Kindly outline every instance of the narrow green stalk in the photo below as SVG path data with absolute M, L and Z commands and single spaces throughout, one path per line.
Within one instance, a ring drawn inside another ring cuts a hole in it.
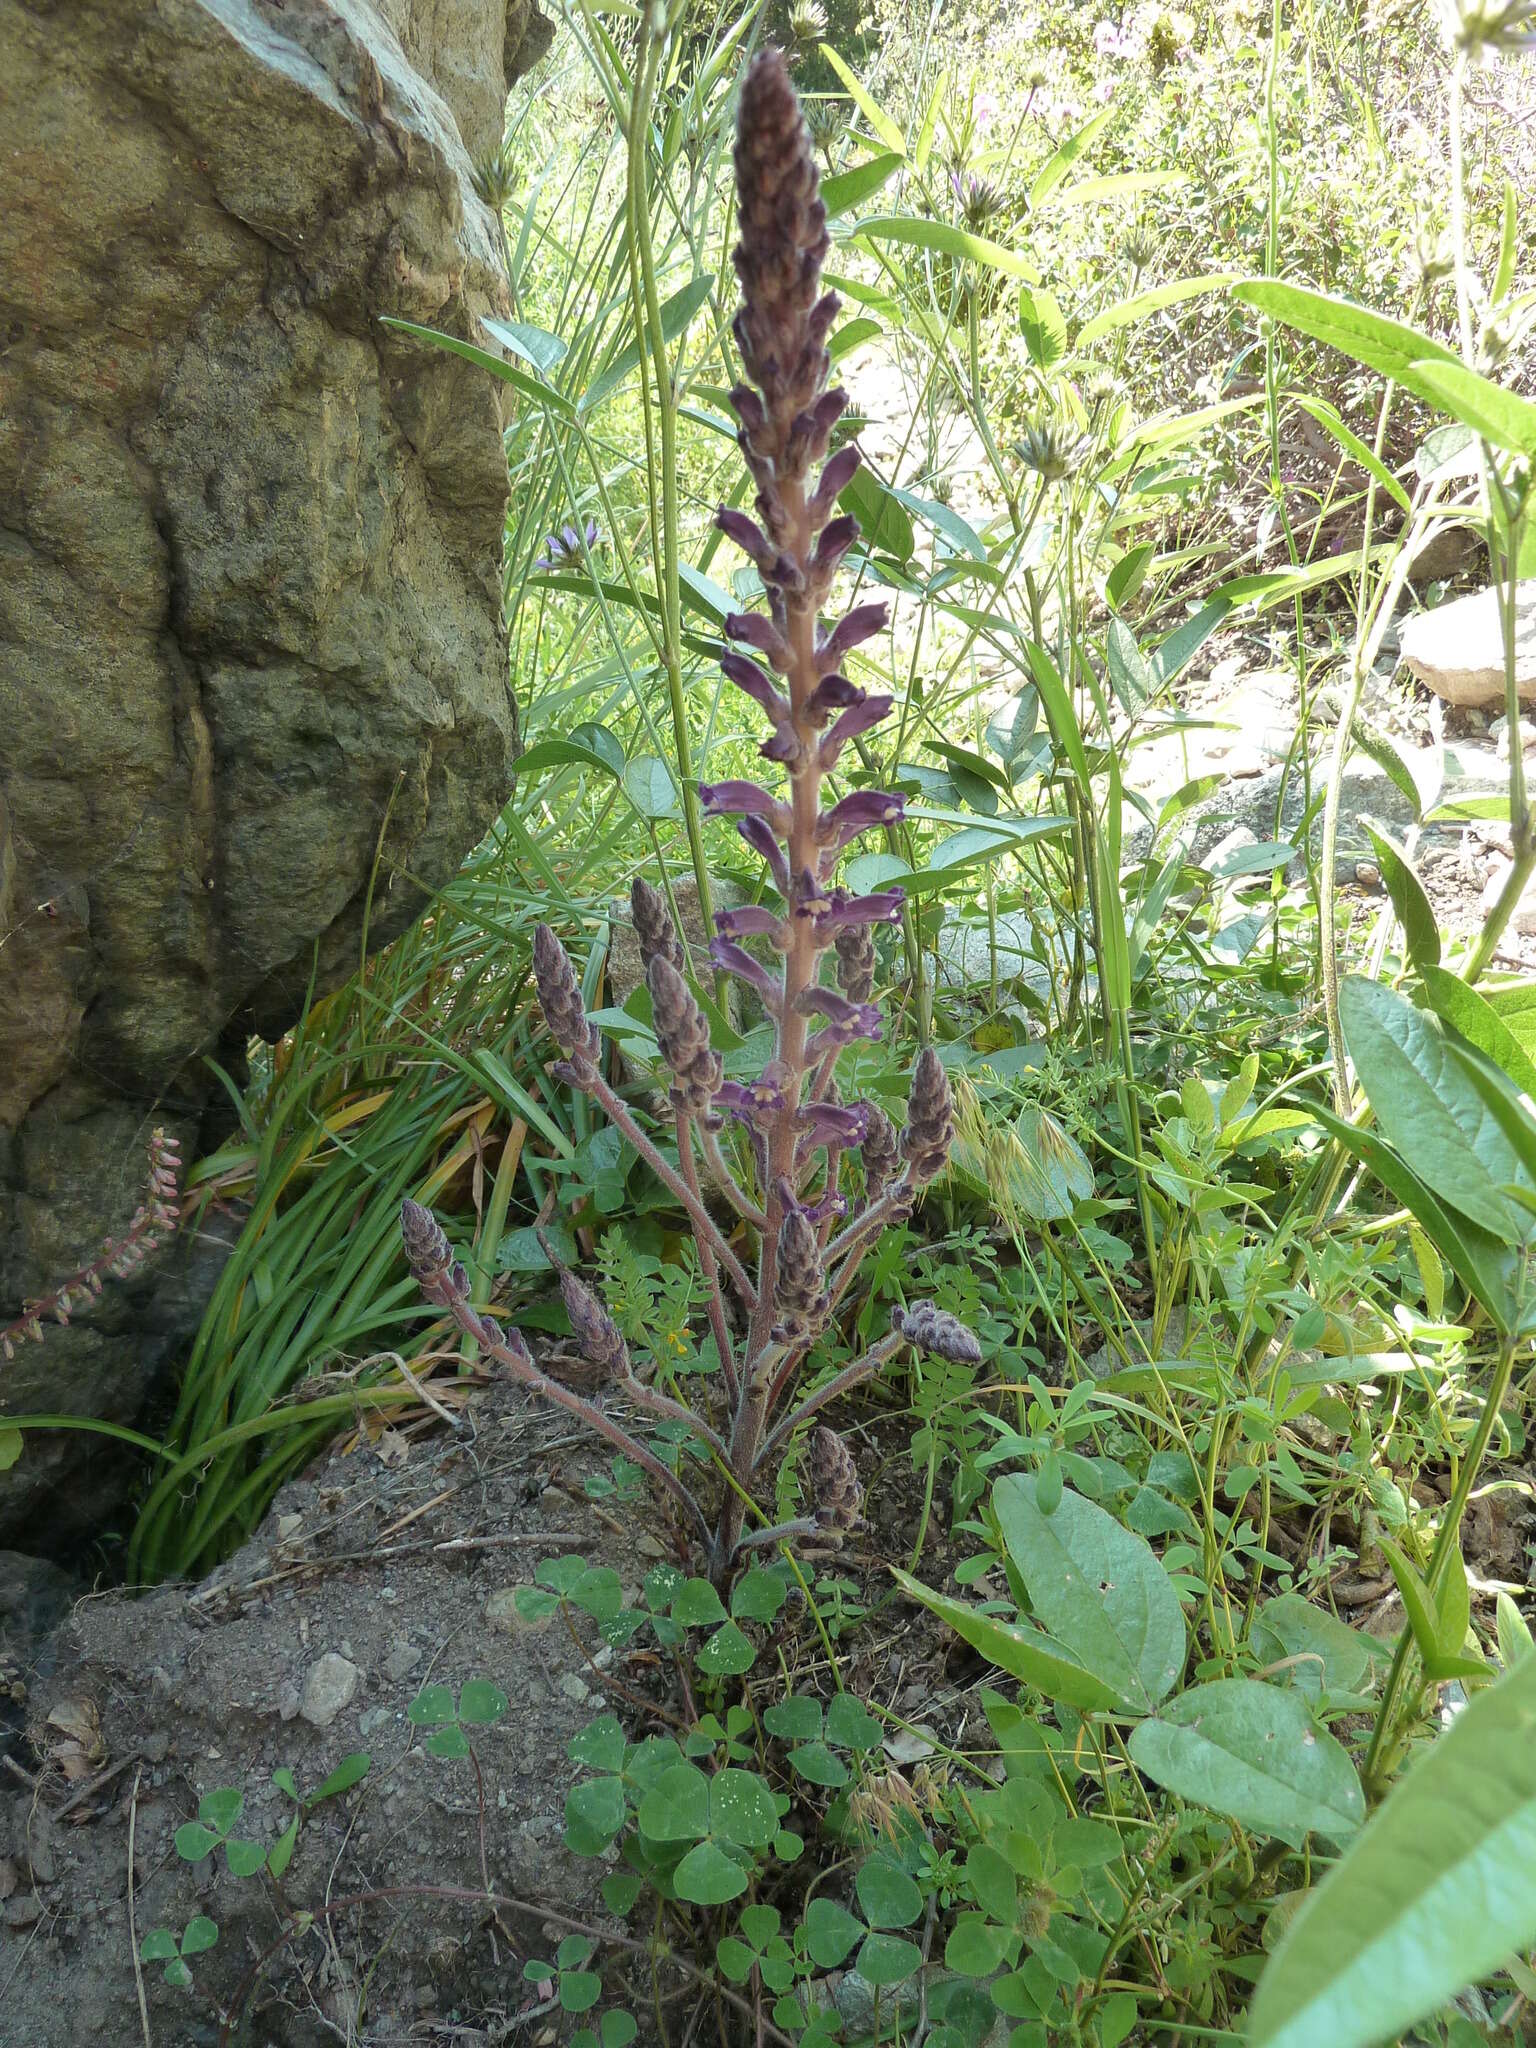
M 650 220 L 647 157 L 650 106 L 661 41 L 648 18 L 642 22 L 627 129 L 630 285 L 636 323 L 651 356 L 655 385 L 655 413 L 659 436 L 653 434 L 649 380 L 641 378 L 649 449 L 653 544 L 659 524 L 661 545 L 656 587 L 662 610 L 662 652 L 685 829 L 698 891 L 701 917 L 706 931 L 712 928 L 712 895 L 692 755 L 682 674 L 676 397 L 663 327 Z M 659 437 L 659 480 L 656 471 Z
M 1515 1337 L 1507 1337 L 1502 1344 L 1475 1435 L 1459 1465 L 1456 1480 L 1440 1526 L 1425 1577 L 1431 1595 L 1437 1594 L 1452 1556 L 1458 1552 L 1462 1519 L 1498 1420 L 1512 1374 L 1517 1345 Z M 1399 1717 L 1397 1709 L 1414 1649 L 1412 1629 L 1406 1623 L 1400 1635 L 1363 1770 L 1367 1791 L 1379 1796 L 1395 1759 Z

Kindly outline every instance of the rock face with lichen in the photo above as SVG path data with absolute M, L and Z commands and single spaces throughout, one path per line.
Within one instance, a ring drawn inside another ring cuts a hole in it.
M 499 144 L 506 86 L 549 39 L 530 0 L 237 0 L 0 0 L 0 890 L 0 1325 L 123 1224 L 135 1203 L 147 1128 L 161 1121 L 194 1153 L 211 1089 L 206 1055 L 236 1060 L 249 1032 L 273 1036 L 356 962 L 375 862 L 371 941 L 398 933 L 476 840 L 508 793 L 517 738 L 500 615 L 500 542 L 507 487 L 496 386 L 479 371 L 382 324 L 389 315 L 478 339 L 479 316 L 507 309 L 497 225 L 473 193 L 471 165 Z M 3 1369 L 0 1412 L 70 1410 L 129 1422 L 183 1342 L 208 1282 L 187 1250 Z M 0 1483 L 0 1526 L 36 1537 L 98 1525 L 113 1500 L 113 1467 L 74 1433 L 38 1435 Z

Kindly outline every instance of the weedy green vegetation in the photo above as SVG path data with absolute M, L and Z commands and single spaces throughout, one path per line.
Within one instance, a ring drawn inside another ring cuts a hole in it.
M 559 89 L 524 94 L 481 186 L 499 214 L 517 315 L 467 351 L 512 394 L 507 592 L 527 753 L 497 829 L 416 929 L 310 1015 L 241 1099 L 241 1130 L 189 1187 L 250 1212 L 194 1353 L 130 1555 L 135 1578 L 197 1568 L 228 1549 L 320 1437 L 365 1408 L 462 1399 L 461 1365 L 512 1375 L 607 1442 L 592 1497 L 656 1523 L 671 1556 L 635 1585 L 577 1554 L 540 1559 L 517 1601 L 525 1620 L 555 1616 L 623 1683 L 572 1745 L 565 1845 L 600 1869 L 605 1918 L 567 1923 L 519 1962 L 529 1999 L 569 2016 L 582 2048 L 656 2039 L 1030 2048 L 1515 2043 L 1536 2003 L 1529 1415 L 1536 1330 L 1536 996 L 1494 974 L 1536 859 L 1522 748 L 1507 757 L 1508 871 L 1475 932 L 1443 931 L 1415 850 L 1446 809 L 1443 752 L 1384 730 L 1375 676 L 1428 548 L 1454 526 L 1474 534 L 1505 617 L 1506 714 L 1517 731 L 1516 591 L 1536 570 L 1527 177 L 1497 162 L 1498 98 L 1529 91 L 1528 6 L 1468 6 L 1431 21 L 1282 7 L 919 18 L 892 4 L 862 44 L 797 7 L 787 32 L 809 126 L 756 17 L 581 7 L 561 32 Z M 1193 732 L 1181 693 L 1240 634 L 1296 679 L 1297 723 L 1271 819 L 1214 855 L 1198 831 L 1235 793 L 1207 774 L 1149 800 L 1137 757 Z M 475 1679 L 430 1687 L 406 1709 L 426 1748 L 485 1792 L 503 1697 Z M 1413 822 L 1371 829 L 1382 893 L 1345 911 L 1335 864 L 1347 768 L 1364 751 Z M 186 1835 L 227 1876 L 278 1854 L 239 1836 L 240 1790 L 227 1787 Z M 200 1917 L 144 1945 L 182 1983 L 217 1931 Z M 895 1629 L 935 1697 L 917 1706 L 885 1660 Z M 546 1338 L 574 1339 L 589 1376 L 578 1392 L 545 1359 Z M 486 1871 L 449 1897 L 512 1915 Z

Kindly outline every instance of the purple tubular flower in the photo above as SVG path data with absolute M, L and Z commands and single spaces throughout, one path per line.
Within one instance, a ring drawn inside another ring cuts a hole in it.
M 883 721 L 892 708 L 894 700 L 891 695 L 868 695 L 861 704 L 851 706 L 837 718 L 821 742 L 818 751 L 819 765 L 829 771 L 835 764 L 843 748 L 850 740 Z
M 836 930 L 875 924 L 899 922 L 905 902 L 905 891 L 898 886 L 886 890 L 860 896 L 849 896 L 843 891 L 836 891 L 824 919 L 827 929 Z
M 714 921 L 719 936 L 726 939 L 738 939 L 750 936 L 765 936 L 778 946 L 784 935 L 784 921 L 764 906 L 745 906 L 716 912 Z
M 829 519 L 837 500 L 857 471 L 862 458 L 858 446 L 851 442 L 829 457 L 807 507 L 814 530 Z
M 765 1076 L 758 1081 L 746 1084 L 727 1081 L 716 1091 L 715 1108 L 731 1113 L 753 1127 L 764 1125 L 783 1109 L 785 1101 L 784 1090 Z
M 788 899 L 790 891 L 789 869 L 784 854 L 767 822 L 758 816 L 748 814 L 738 819 L 736 830 L 746 844 L 764 860 L 781 895 Z
M 698 792 L 701 808 L 707 816 L 744 815 L 762 818 L 781 836 L 788 832 L 791 814 L 789 808 L 760 787 L 744 780 L 729 779 L 716 784 L 699 783 Z
M 761 400 L 756 392 L 747 384 L 737 384 L 728 395 L 729 403 L 736 412 L 742 428 L 748 435 L 761 431 L 766 422 L 766 414 Z
M 883 1017 L 877 1004 L 848 1004 L 846 1014 L 834 1017 L 807 1041 L 806 1054 L 808 1062 L 814 1064 L 831 1052 L 839 1050 L 860 1040 L 878 1041 L 883 1035 Z
M 728 652 L 720 657 L 721 672 L 762 708 L 777 727 L 786 725 L 791 715 L 789 702 L 775 688 L 768 674 L 745 656 Z
M 818 844 L 827 851 L 838 851 L 862 832 L 876 826 L 889 826 L 900 822 L 904 815 L 905 799 L 900 794 L 872 789 L 858 791 L 844 798 L 818 818 L 816 832 Z
M 867 693 L 840 673 L 834 672 L 822 677 L 811 693 L 807 705 L 807 711 L 816 721 L 823 723 L 835 712 L 863 702 Z
M 770 619 L 758 613 L 733 613 L 726 616 L 724 629 L 728 637 L 757 649 L 777 672 L 786 674 L 792 659 L 789 647 Z M 869 634 L 860 634 L 858 638 L 866 638 Z
M 883 631 L 888 621 L 889 607 L 883 600 L 855 606 L 833 630 L 820 641 L 817 650 L 818 667 L 825 675 L 837 668 L 844 654 Z
M 845 514 L 832 519 L 823 530 L 813 560 L 813 568 L 817 575 L 830 579 L 840 562 L 861 535 L 860 523 L 853 515 Z
M 825 455 L 832 432 L 848 403 L 848 393 L 840 387 L 825 392 L 806 410 L 798 414 L 793 422 L 786 449 L 786 467 L 798 473 Z M 823 352 L 822 361 L 828 360 Z
M 717 938 L 710 942 L 709 956 L 713 965 L 753 986 L 760 993 L 771 1010 L 778 1008 L 782 993 L 778 979 L 740 946 L 729 939 Z
M 719 530 L 735 543 L 762 572 L 773 563 L 778 551 L 755 521 L 737 509 L 723 506 L 716 511 L 715 523 Z
M 814 1102 L 804 1106 L 797 1112 L 796 1123 L 803 1134 L 802 1143 L 810 1148 L 832 1144 L 845 1148 L 856 1146 L 862 1142 L 865 1134 L 867 1114 L 863 1104 L 846 1105 L 826 1102 Z
M 801 744 L 792 727 L 787 725 L 779 728 L 759 745 L 758 751 L 761 758 L 783 764 L 792 763 L 800 757 Z

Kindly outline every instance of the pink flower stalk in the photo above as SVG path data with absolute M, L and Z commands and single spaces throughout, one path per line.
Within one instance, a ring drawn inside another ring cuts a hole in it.
M 907 1214 L 920 1188 L 944 1167 L 954 1127 L 948 1080 L 931 1049 L 919 1057 L 901 1132 L 875 1103 L 843 1102 L 837 1077 L 844 1048 L 881 1036 L 872 927 L 901 918 L 900 889 L 855 896 L 832 879 L 851 842 L 903 817 L 900 795 L 862 788 L 824 807 L 821 787 L 843 744 L 883 720 L 892 698 L 865 692 L 840 671 L 843 658 L 886 628 L 885 603 L 862 603 L 833 623 L 820 616 L 838 565 L 859 537 L 858 522 L 835 508 L 860 459 L 853 445 L 828 453 L 847 395 L 828 386 L 828 340 L 839 306 L 820 286 L 828 239 L 812 149 L 782 54 L 769 50 L 752 61 L 742 85 L 735 156 L 741 239 L 734 258 L 744 300 L 733 327 L 746 379 L 731 392 L 743 457 L 756 488 L 752 516 L 725 507 L 717 524 L 757 567 L 767 593 L 767 611 L 729 615 L 724 630 L 739 649 L 722 655 L 722 671 L 770 720 L 762 755 L 788 772 L 783 796 L 743 779 L 699 786 L 705 813 L 733 817 L 738 835 L 762 857 L 781 903 L 720 912 L 709 953 L 716 966 L 754 986 L 775 1026 L 775 1053 L 757 1082 L 724 1081 L 659 893 L 638 881 L 633 899 L 660 1052 L 671 1073 L 678 1166 L 665 1159 L 606 1080 L 574 971 L 554 933 L 541 926 L 534 947 L 535 978 L 548 1029 L 565 1056 L 554 1073 L 591 1095 L 688 1212 L 699 1250 L 726 1402 L 720 1428 L 614 1366 L 611 1380 L 634 1403 L 685 1422 L 731 1469 L 712 1525 L 686 1487 L 604 1411 L 540 1376 L 522 1339 L 491 1337 L 432 1218 L 408 1202 L 404 1222 L 409 1259 L 425 1292 L 509 1370 L 635 1456 L 708 1535 L 710 1575 L 723 1586 L 744 1550 L 796 1536 L 838 1537 L 857 1520 L 860 1492 L 850 1452 L 824 1424 L 814 1432 L 808 1515 L 744 1535 L 744 1505 L 767 1459 L 827 1403 L 870 1376 L 903 1345 L 964 1346 L 950 1320 L 902 1322 L 776 1422 L 773 1418 L 880 1231 Z M 757 1241 L 756 1271 L 750 1275 L 701 1198 L 700 1161 Z M 565 1288 L 567 1305 L 588 1357 L 618 1358 L 605 1319 L 585 1291 Z M 742 1187 L 719 1142 L 728 1118 L 750 1154 L 757 1190 Z

